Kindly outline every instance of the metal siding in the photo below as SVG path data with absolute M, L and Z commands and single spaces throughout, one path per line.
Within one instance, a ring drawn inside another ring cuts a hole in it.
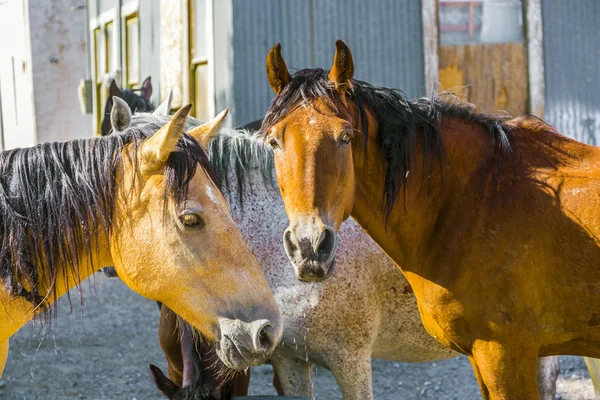
M 418 96 L 423 94 L 425 84 L 424 77 L 423 34 L 421 12 L 421 1 L 409 0 L 372 0 L 368 2 L 357 0 L 332 1 L 328 0 L 314 0 L 316 63 L 318 67 L 330 69 L 333 61 L 336 39 L 342 39 L 352 50 L 355 67 L 355 78 L 366 81 L 372 84 L 400 89 L 412 96 Z
M 424 78 L 423 37 L 420 0 L 373 0 L 369 2 L 362 0 L 298 0 L 290 1 L 268 0 L 233 0 L 234 46 L 234 93 L 237 125 L 263 117 L 273 94 L 266 80 L 265 58 L 270 48 L 277 42 L 282 43 L 282 52 L 291 73 L 301 68 L 316 67 L 330 69 L 335 49 L 335 40 L 341 38 L 349 45 L 353 52 L 356 70 L 355 77 L 377 85 L 398 88 L 413 96 L 422 95 L 425 86 Z
M 160 59 L 160 2 L 156 1 L 141 1 L 139 7 L 138 11 L 140 27 L 140 78 L 142 82 L 148 76 L 152 77 L 153 94 L 151 100 L 156 107 L 161 103 L 160 94 Z
M 597 45 L 600 41 L 600 29 L 598 29 L 598 20 L 600 16 L 600 0 L 581 0 L 569 2 L 562 0 L 543 0 L 542 7 L 545 74 L 546 90 L 546 119 L 562 133 L 583 142 L 595 145 L 600 144 L 600 98 L 598 92 L 600 85 L 600 49 Z
M 274 94 L 267 83 L 265 68 L 265 58 L 270 48 L 277 42 L 282 43 L 282 53 L 291 72 L 298 68 L 303 68 L 310 65 L 311 55 L 310 36 L 310 2 L 303 0 L 284 1 L 276 0 L 233 0 L 233 16 L 234 32 L 233 36 L 234 56 L 234 95 L 236 124 L 243 124 L 261 118 L 264 114 Z

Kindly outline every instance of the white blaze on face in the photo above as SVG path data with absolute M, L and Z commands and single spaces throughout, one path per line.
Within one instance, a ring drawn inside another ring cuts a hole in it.
M 210 200 L 216 205 L 218 205 L 219 201 L 218 200 L 218 195 L 210 183 L 209 182 L 206 186 L 206 192 Z

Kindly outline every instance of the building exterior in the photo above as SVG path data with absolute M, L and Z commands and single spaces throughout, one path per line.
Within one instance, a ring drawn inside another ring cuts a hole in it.
M 4 149 L 31 146 L 41 142 L 66 140 L 91 136 L 91 117 L 82 113 L 77 92 L 79 80 L 87 75 L 85 28 L 86 22 L 84 10 L 77 7 L 79 1 L 67 0 L 50 0 L 41 2 L 32 0 L 0 0 L 0 146 Z
M 565 134 L 590 143 L 597 143 L 599 98 L 594 95 L 599 86 L 597 43 L 600 38 L 594 22 L 600 14 L 600 5 L 594 0 L 567 2 L 559 0 L 413 0 L 409 1 L 387 0 L 218 0 L 87 0 L 87 8 L 96 119 L 106 94 L 106 76 L 114 76 L 122 86 L 134 86 L 147 76 L 153 77 L 155 105 L 170 89 L 174 91 L 174 108 L 189 102 L 194 103 L 194 115 L 205 120 L 226 107 L 230 108 L 229 124 L 237 125 L 261 118 L 272 96 L 265 77 L 264 59 L 271 46 L 279 41 L 290 70 L 308 67 L 329 68 L 333 57 L 335 39 L 343 38 L 354 52 L 357 78 L 379 85 L 398 88 L 413 96 L 421 96 L 438 81 L 443 90 L 451 90 L 468 98 L 484 110 L 503 109 L 514 115 L 528 113 L 547 118 Z M 565 16 L 576 19 L 577 23 L 565 23 Z

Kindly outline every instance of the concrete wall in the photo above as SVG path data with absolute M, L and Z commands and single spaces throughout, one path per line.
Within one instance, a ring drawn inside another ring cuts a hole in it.
M 80 80 L 88 75 L 86 59 L 87 51 L 85 35 L 86 22 L 84 9 L 71 11 L 71 7 L 82 3 L 74 0 L 46 0 L 42 2 L 29 0 L 29 21 L 32 59 L 31 60 L 37 134 L 37 142 L 64 141 L 76 138 L 85 138 L 93 135 L 91 115 L 82 115 L 77 90 Z

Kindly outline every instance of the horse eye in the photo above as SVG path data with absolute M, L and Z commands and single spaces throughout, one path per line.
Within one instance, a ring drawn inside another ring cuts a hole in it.
M 348 133 L 345 133 L 341 140 L 341 143 L 345 144 L 349 144 L 352 138 L 352 135 Z
M 178 217 L 185 228 L 200 228 L 204 226 L 204 222 L 202 218 L 198 215 L 189 213 L 190 214 L 184 214 Z
M 269 141 L 269 145 L 271 146 L 273 150 L 280 148 L 279 144 L 276 139 L 272 138 Z

